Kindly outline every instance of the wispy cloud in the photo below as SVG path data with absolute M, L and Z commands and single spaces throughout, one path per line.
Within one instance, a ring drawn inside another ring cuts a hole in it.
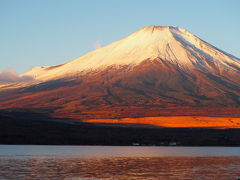
M 9 83 L 20 82 L 24 82 L 33 81 L 34 79 L 33 77 L 29 76 L 22 76 L 16 73 L 12 67 L 6 67 L 4 70 L 0 71 L 0 83 Z
M 102 46 L 99 40 L 97 40 L 93 45 L 94 49 L 97 49 L 102 47 Z

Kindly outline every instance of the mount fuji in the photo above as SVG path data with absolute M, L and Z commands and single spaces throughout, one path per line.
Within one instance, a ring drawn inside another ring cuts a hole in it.
M 240 59 L 223 51 L 204 41 L 188 31 L 179 27 L 165 26 L 149 26 L 141 29 L 131 34 L 127 37 L 111 44 L 93 51 L 85 55 L 61 65 L 42 67 L 36 67 L 21 75 L 35 79 L 30 82 L 3 84 L 0 88 L 0 109 L 30 109 L 49 113 L 52 117 L 71 118 L 83 120 L 96 119 L 106 119 L 147 117 L 170 116 L 217 116 L 232 117 L 239 116 L 240 104 Z

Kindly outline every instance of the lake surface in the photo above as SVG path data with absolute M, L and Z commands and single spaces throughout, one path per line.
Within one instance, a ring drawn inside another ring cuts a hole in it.
M 235 180 L 240 179 L 240 147 L 166 147 L 120 146 L 40 146 L 0 145 L 0 180 L 27 180 L 49 179 L 52 180 L 79 180 L 102 179 L 106 180 L 127 179 L 159 179 L 190 180 L 194 179 L 201 180 L 220 180 Z

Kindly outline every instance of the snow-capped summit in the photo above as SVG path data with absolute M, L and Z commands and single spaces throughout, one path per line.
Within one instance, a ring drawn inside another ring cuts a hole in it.
M 38 80 L 49 80 L 72 76 L 94 70 L 100 71 L 111 66 L 119 67 L 126 65 L 132 68 L 137 65 L 146 60 L 152 60 L 159 58 L 163 60 L 179 66 L 182 69 L 186 71 L 191 71 L 191 69 L 198 69 L 202 71 L 207 71 L 216 70 L 221 72 L 225 69 L 230 70 L 238 70 L 240 67 L 240 60 L 220 50 L 200 39 L 196 36 L 184 29 L 178 27 L 166 26 L 148 26 L 150 27 L 145 27 L 133 33 L 127 37 L 104 47 L 98 49 L 78 58 L 61 65 L 45 67 L 36 67 L 25 73 L 24 75 L 32 76 Z

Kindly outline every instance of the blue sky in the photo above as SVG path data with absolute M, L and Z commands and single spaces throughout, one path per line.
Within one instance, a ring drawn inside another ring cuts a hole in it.
M 165 0 L 69 0 L 0 0 L 0 71 L 9 66 L 15 69 L 18 73 L 22 73 L 35 66 L 57 65 L 73 59 L 93 50 L 97 44 L 106 45 L 128 35 L 136 30 L 145 26 L 154 25 L 167 25 L 178 26 L 184 28 L 198 36 L 204 40 L 221 49 L 240 58 L 240 0 L 201 0 L 197 1 L 189 0 L 173 0 L 169 1 Z

